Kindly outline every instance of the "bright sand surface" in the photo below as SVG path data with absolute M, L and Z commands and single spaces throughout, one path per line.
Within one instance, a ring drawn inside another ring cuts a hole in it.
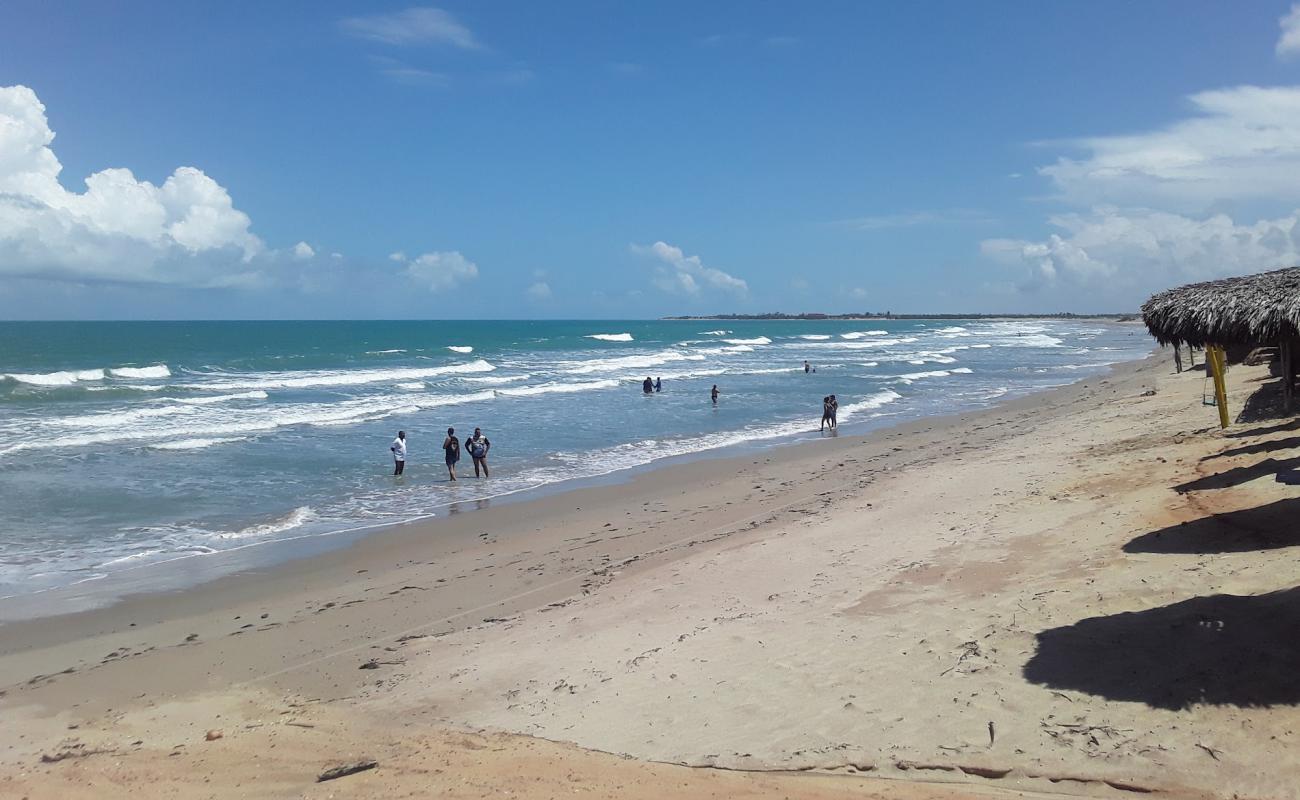
M 1135 796 L 1288 797 L 1300 787 L 1300 538 L 1295 487 L 1300 425 L 1268 420 L 1217 430 L 1213 409 L 1201 406 L 1203 373 L 1172 374 L 1166 354 L 1073 386 L 962 417 L 928 420 L 858 438 L 655 470 L 619 484 L 496 506 L 368 537 L 346 549 L 174 593 L 134 597 L 106 609 L 0 625 L 0 797 L 806 797 Z M 1236 367 L 1228 381 L 1234 411 L 1260 384 L 1265 368 Z M 316 784 L 321 769 L 366 756 L 378 769 Z

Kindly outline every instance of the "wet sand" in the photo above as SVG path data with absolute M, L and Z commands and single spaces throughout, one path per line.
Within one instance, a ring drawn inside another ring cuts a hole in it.
M 106 609 L 0 625 L 0 796 L 108 796 L 393 797 L 438 790 L 453 796 L 552 796 L 580 790 L 602 796 L 949 797 L 1011 792 L 1117 795 L 1152 790 L 1180 796 L 1287 796 L 1300 781 L 1293 732 L 1300 723 L 1298 558 L 1293 487 L 1277 478 L 1294 466 L 1295 426 L 1243 423 L 1220 433 L 1201 398 L 1202 373 L 1174 376 L 1167 357 L 1118 367 L 1113 374 L 981 412 L 747 457 L 702 460 L 642 474 L 625 483 L 570 492 L 401 527 L 320 556 L 221 579 L 187 591 L 133 597 Z M 366 754 L 379 768 L 317 786 L 317 771 Z M 1264 368 L 1238 368 L 1229 376 L 1234 410 L 1257 387 Z

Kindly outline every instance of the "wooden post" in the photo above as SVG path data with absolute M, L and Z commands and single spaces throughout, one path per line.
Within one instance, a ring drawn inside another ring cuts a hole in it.
M 1214 380 L 1216 404 L 1219 414 L 1221 428 L 1226 428 L 1229 424 L 1227 406 L 1225 378 L 1226 368 L 1226 359 L 1223 349 L 1218 346 L 1206 346 L 1206 362 L 1212 373 Z
M 1292 377 L 1294 356 L 1289 338 L 1284 338 L 1279 343 L 1279 353 L 1281 380 L 1284 412 L 1288 414 L 1292 412 L 1294 400 L 1294 386 Z
M 1286 340 L 1291 347 L 1291 368 L 1283 377 L 1291 387 L 1291 399 L 1295 402 L 1296 384 L 1296 352 L 1297 346 L 1300 346 L 1300 341 L 1293 337 Z

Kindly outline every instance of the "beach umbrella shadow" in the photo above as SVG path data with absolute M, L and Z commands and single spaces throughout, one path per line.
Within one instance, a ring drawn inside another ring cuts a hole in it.
M 1091 618 L 1036 634 L 1037 650 L 1022 671 L 1028 681 L 1058 690 L 1071 690 L 1115 700 L 1135 702 L 1162 709 L 1179 710 L 1198 704 L 1256 707 L 1300 704 L 1300 587 L 1254 596 L 1212 595 L 1147 610 Z
M 1209 516 L 1143 534 L 1124 544 L 1123 551 L 1131 553 L 1203 554 L 1245 552 L 1285 548 L 1300 545 L 1300 526 L 1295 522 L 1300 516 L 1300 498 L 1278 501 L 1257 507 Z

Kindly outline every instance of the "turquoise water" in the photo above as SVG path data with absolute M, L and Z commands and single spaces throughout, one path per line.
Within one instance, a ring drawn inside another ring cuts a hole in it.
M 1008 397 L 1067 383 L 1148 352 L 1149 340 L 1135 327 L 1071 321 L 713 322 L 707 321 L 0 323 L 0 597 L 103 578 L 151 564 L 444 513 L 448 505 L 612 473 L 676 456 L 819 439 L 821 397 L 836 393 L 842 433 L 860 433 L 895 421 L 986 406 Z M 466 458 L 457 483 L 447 483 L 440 446 L 447 426 L 462 434 L 481 426 L 492 440 L 492 479 L 476 481 Z M 399 427 L 409 434 L 407 475 L 395 480 L 388 446 Z M 663 393 L 644 397 L 639 383 L 647 376 L 663 379 Z M 723 393 L 716 408 L 708 399 L 715 382 Z M 817 372 L 804 374 L 805 358 Z

